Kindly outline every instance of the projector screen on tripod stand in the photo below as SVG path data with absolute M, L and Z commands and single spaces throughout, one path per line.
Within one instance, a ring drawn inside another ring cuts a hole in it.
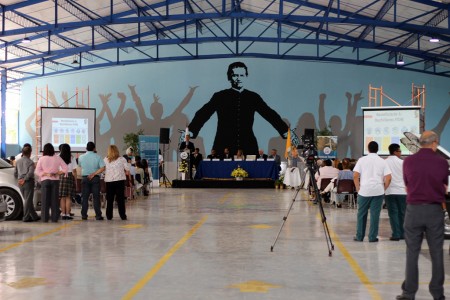
M 41 107 L 41 153 L 46 143 L 51 143 L 57 151 L 60 144 L 66 143 L 70 145 L 72 152 L 85 152 L 87 142 L 91 141 L 95 143 L 96 109 L 90 108 L 68 108 L 46 107 Z
M 368 152 L 367 146 L 370 141 L 376 141 L 379 146 L 378 155 L 389 155 L 388 146 L 393 143 L 401 145 L 402 155 L 408 155 L 413 154 L 399 141 L 404 136 L 403 132 L 411 132 L 420 135 L 420 106 L 396 106 L 394 107 L 362 107 L 363 115 L 364 137 L 363 154 L 367 156 Z

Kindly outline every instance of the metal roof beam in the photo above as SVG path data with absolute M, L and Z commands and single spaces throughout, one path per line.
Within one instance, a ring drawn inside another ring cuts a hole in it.
M 295 55 L 285 56 L 274 54 L 248 53 L 246 54 L 241 54 L 240 57 L 272 59 L 278 59 L 300 61 L 312 61 L 317 60 L 318 56 L 297 56 Z M 206 59 L 229 58 L 235 58 L 235 54 L 215 54 L 213 55 L 199 55 L 194 57 L 190 56 L 166 57 L 159 57 L 157 62 L 168 61 L 184 61 L 201 59 L 206 60 Z M 352 60 L 354 59 L 325 57 L 321 62 L 328 62 L 352 64 L 363 65 L 375 67 L 379 67 L 392 69 L 392 63 L 368 62 Z M 146 63 L 156 61 L 152 59 L 135 59 L 126 61 L 122 60 L 94 65 L 84 66 L 76 69 L 86 70 L 119 65 L 129 65 Z M 446 77 L 450 77 L 450 72 L 439 72 L 413 68 L 408 66 L 400 68 L 403 70 L 413 71 L 430 75 L 436 75 Z M 59 70 L 52 73 L 44 74 L 37 74 L 31 75 L 25 80 L 42 77 L 44 75 L 52 75 L 68 73 L 73 71 L 73 69 L 68 69 L 66 70 Z M 26 79 L 22 78 L 22 79 L 8 81 L 9 84 L 13 84 L 19 81 L 23 81 Z
M 161 22 L 168 21 L 178 21 L 193 20 L 214 19 L 245 18 L 250 19 L 273 20 L 283 22 L 297 22 L 299 23 L 314 22 L 318 23 L 323 22 L 338 24 L 377 26 L 387 28 L 391 28 L 423 34 L 440 34 L 445 39 L 450 40 L 448 28 L 431 27 L 424 25 L 410 24 L 395 22 L 375 20 L 366 18 L 357 18 L 347 19 L 332 17 L 302 16 L 296 15 L 291 15 L 281 16 L 277 14 L 265 14 L 249 12 L 244 12 L 236 13 L 230 12 L 228 16 L 224 18 L 221 14 L 213 13 L 179 14 L 164 16 L 148 16 L 121 18 L 114 18 L 112 23 L 109 19 L 104 18 L 79 22 L 75 22 L 59 23 L 57 27 L 52 24 L 19 29 L 6 30 L 2 36 L 18 35 L 28 33 L 44 31 L 49 31 L 62 32 L 79 28 L 94 26 L 104 26 L 116 24 L 130 24 L 142 22 L 153 21 Z
M 396 0 L 387 0 L 383 5 L 374 18 L 376 20 L 381 20 L 392 7 L 395 4 Z M 358 41 L 363 40 L 365 39 L 370 32 L 374 30 L 375 26 L 365 26 L 364 30 L 363 31 L 357 39 Z
M 92 17 L 71 2 L 67 0 L 51 0 L 57 5 L 65 10 L 81 21 L 92 21 L 93 19 Z M 116 37 L 111 33 L 109 31 L 109 30 L 102 25 L 98 26 L 100 27 L 94 27 L 94 30 L 99 34 L 105 38 L 110 41 L 115 41 L 120 39 Z M 127 49 L 120 49 L 127 53 L 130 51 Z M 61 24 L 58 24 L 58 28 L 59 26 Z
M 242 37 L 238 38 L 240 42 L 259 42 L 274 43 L 299 44 L 303 44 L 329 46 L 329 45 L 353 48 L 354 42 L 348 41 L 344 41 L 305 39 L 286 39 L 262 37 Z M 209 37 L 207 38 L 191 38 L 179 40 L 175 39 L 154 40 L 150 41 L 144 41 L 138 46 L 151 46 L 170 45 L 185 44 L 208 43 L 217 42 L 230 43 L 236 40 L 225 37 L 221 37 L 213 38 Z M 48 57 L 41 55 L 35 55 L 26 59 L 24 58 L 13 59 L 7 62 L 10 63 L 15 63 L 32 59 L 48 59 L 55 60 L 64 57 L 70 56 L 76 53 L 92 50 L 90 46 L 80 47 L 69 51 L 63 50 L 54 51 L 50 57 Z M 123 42 L 113 43 L 109 42 L 95 46 L 97 50 L 102 50 L 113 49 L 119 47 L 134 47 L 138 45 L 134 42 Z M 446 57 L 438 57 L 435 55 L 426 55 L 419 51 L 410 49 L 409 52 L 402 52 L 424 60 L 437 59 L 448 62 L 450 63 L 450 55 Z M 371 42 L 360 42 L 360 48 L 373 49 L 375 48 L 376 44 Z M 383 45 L 385 46 L 377 48 L 377 50 L 398 51 L 398 49 L 394 46 Z M 27 64 L 19 66 L 13 67 L 10 69 L 16 69 L 24 66 Z M 188 55 L 195 56 L 191 54 L 187 51 Z
M 448 18 L 448 9 L 444 9 L 442 10 L 441 10 L 436 14 L 428 21 L 422 26 L 426 27 L 435 27 L 440 23 L 446 19 Z M 421 35 L 418 34 L 420 33 L 413 33 L 405 40 L 398 45 L 398 47 L 405 48 L 407 48 L 419 39 Z M 389 58 L 390 61 L 395 55 L 394 53 L 390 53 Z

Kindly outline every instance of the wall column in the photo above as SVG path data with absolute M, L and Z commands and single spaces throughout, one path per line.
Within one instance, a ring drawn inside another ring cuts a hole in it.
M 0 74 L 1 78 L 1 90 L 0 92 L 1 110 L 1 156 L 2 158 L 6 157 L 6 123 L 5 119 L 6 103 L 6 99 L 7 79 L 6 70 L 2 69 Z

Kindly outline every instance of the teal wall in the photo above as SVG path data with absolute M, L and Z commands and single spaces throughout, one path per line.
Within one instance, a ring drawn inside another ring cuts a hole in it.
M 169 160 L 175 160 L 177 141 L 179 137 L 177 130 L 185 128 L 199 108 L 208 101 L 215 92 L 230 87 L 226 74 L 228 64 L 238 60 L 244 62 L 249 70 L 246 88 L 256 92 L 294 128 L 300 137 L 304 128 L 323 128 L 324 123 L 331 126 L 333 133 L 339 137 L 338 157 L 361 157 L 363 147 L 361 107 L 368 106 L 368 94 L 369 84 L 376 87 L 382 86 L 386 94 L 403 105 L 408 105 L 411 98 L 411 84 L 426 85 L 426 129 L 437 129 L 441 136 L 441 143 L 446 149 L 450 149 L 449 105 L 450 101 L 450 79 L 413 72 L 339 64 L 243 58 L 230 60 L 226 59 L 155 63 L 115 67 L 26 81 L 22 88 L 19 143 L 34 142 L 35 89 L 48 87 L 52 105 L 61 105 L 65 99 L 73 97 L 77 89 L 90 88 L 90 107 L 97 108 L 97 143 L 99 152 L 104 154 L 108 144 L 114 143 L 123 148 L 122 138 L 125 133 L 137 132 L 141 127 L 146 135 L 158 135 L 160 127 L 171 127 L 171 139 Z M 266 121 L 257 115 L 255 119 L 254 130 L 260 147 L 267 151 L 274 147 L 284 152 L 284 142 Z M 217 120 L 214 115 L 200 131 L 199 138 L 192 141 L 207 155 L 211 149 L 216 129 Z M 133 86 L 142 103 L 143 109 L 139 111 L 129 86 Z M 355 115 L 348 116 L 348 99 L 357 109 Z M 75 106 L 75 96 L 66 105 Z M 125 99 L 123 109 L 120 108 L 121 98 Z M 154 96 L 159 98 L 159 104 L 154 104 Z M 323 109 L 321 114 L 320 98 L 322 98 Z

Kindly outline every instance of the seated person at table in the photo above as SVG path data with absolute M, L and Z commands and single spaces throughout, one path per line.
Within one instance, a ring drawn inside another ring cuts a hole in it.
M 281 170 L 281 158 L 277 153 L 277 149 L 272 149 L 270 155 L 269 154 L 268 158 L 274 159 L 274 160 L 278 165 L 280 168 Z
M 195 148 L 195 149 L 192 155 L 191 156 L 191 160 L 192 164 L 195 168 L 197 170 L 200 163 L 203 159 L 203 157 L 201 153 L 199 153 L 199 148 Z
M 255 157 L 258 159 L 262 159 L 266 160 L 268 157 L 265 153 L 264 155 L 264 151 L 261 149 L 258 150 L 258 155 Z
M 242 149 L 238 149 L 236 155 L 234 156 L 234 160 L 245 160 L 245 154 L 244 156 L 243 151 Z
M 229 151 L 229 148 L 225 148 L 223 152 L 222 160 L 223 159 L 231 159 L 233 158 Z
M 207 156 L 207 159 L 219 159 L 220 157 L 216 154 L 216 150 L 215 149 L 211 149 L 211 153 Z

